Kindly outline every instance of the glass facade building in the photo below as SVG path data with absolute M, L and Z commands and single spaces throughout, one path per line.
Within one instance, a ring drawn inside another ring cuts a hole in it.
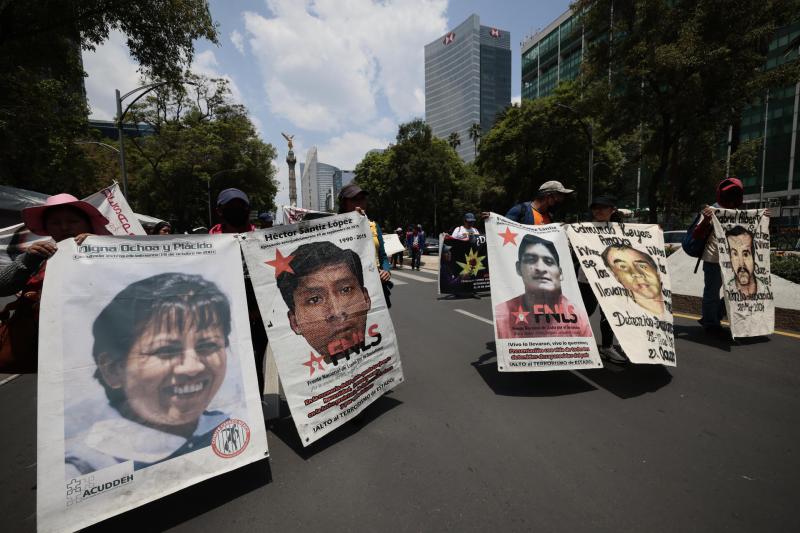
M 745 202 L 751 206 L 757 206 L 761 197 L 761 182 L 763 177 L 765 201 L 777 208 L 775 215 L 800 217 L 800 140 L 798 136 L 798 115 L 800 111 L 800 82 L 790 86 L 772 88 L 742 113 L 739 142 L 763 139 L 766 128 L 766 139 L 758 156 L 755 171 L 740 176 L 745 186 Z M 551 94 L 559 82 L 576 79 L 587 43 L 583 28 L 570 9 L 545 28 L 524 41 L 521 50 L 521 94 L 523 99 L 533 99 Z M 786 62 L 798 60 L 798 47 L 787 51 L 788 45 L 800 36 L 800 21 L 778 29 L 770 42 L 766 68 L 771 69 Z M 722 139 L 723 147 L 728 139 Z M 722 157 L 726 155 L 723 148 Z
M 301 178 L 301 207 L 318 211 L 333 211 L 337 208 L 336 199 L 342 187 L 342 172 L 339 168 L 318 161 L 317 147 L 312 147 L 307 152 L 305 162 L 300 164 Z
M 472 124 L 480 124 L 483 134 L 490 130 L 498 113 L 511 104 L 511 62 L 510 35 L 507 31 L 480 25 L 480 18 L 472 14 L 468 19 L 440 38 L 425 46 L 425 118 L 435 136 L 446 140 L 453 132 L 458 133 L 461 143 L 456 149 L 461 158 L 468 162 L 474 160 L 474 146 L 469 134 Z

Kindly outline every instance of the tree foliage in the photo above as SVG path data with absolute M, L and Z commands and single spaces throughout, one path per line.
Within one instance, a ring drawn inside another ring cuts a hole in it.
M 587 34 L 593 38 L 584 66 L 587 96 L 593 100 L 597 119 L 608 125 L 611 135 L 618 139 L 639 137 L 643 163 L 650 169 L 647 193 L 651 221 L 656 222 L 659 207 L 677 202 L 694 202 L 710 193 L 710 184 L 720 178 L 719 166 L 710 164 L 715 160 L 716 139 L 723 139 L 729 125 L 737 123 L 743 109 L 763 94 L 767 87 L 795 82 L 799 73 L 797 60 L 766 72 L 767 45 L 778 28 L 795 19 L 800 11 L 798 0 L 578 0 L 572 7 L 579 12 Z
M 68 191 L 82 195 L 96 165 L 86 157 L 84 148 L 73 143 L 88 136 L 88 111 L 83 84 L 82 50 L 90 50 L 106 40 L 111 30 L 119 30 L 126 35 L 129 50 L 145 75 L 161 79 L 175 79 L 192 60 L 195 39 L 204 38 L 217 42 L 216 30 L 205 0 L 39 0 L 30 2 L 14 1 L 0 2 L 0 150 L 0 183 L 47 192 Z
M 431 233 L 437 233 L 442 230 L 449 230 L 460 223 L 465 212 L 478 210 L 482 181 L 471 166 L 465 165 L 447 141 L 432 137 L 431 128 L 420 119 L 399 125 L 397 142 L 382 153 L 372 151 L 355 167 L 356 182 L 370 193 L 369 216 L 388 228 L 420 223 Z
M 208 204 L 209 198 L 213 208 L 216 197 L 223 188 L 235 187 L 247 192 L 254 210 L 273 210 L 277 185 L 274 178 L 276 170 L 271 161 L 278 155 L 273 146 L 260 140 L 243 106 L 231 103 L 227 80 L 187 76 L 193 85 L 164 86 L 151 93 L 131 109 L 131 121 L 149 124 L 156 134 L 132 138 L 128 141 L 129 199 L 134 207 L 141 212 L 169 220 L 180 230 L 208 224 Z

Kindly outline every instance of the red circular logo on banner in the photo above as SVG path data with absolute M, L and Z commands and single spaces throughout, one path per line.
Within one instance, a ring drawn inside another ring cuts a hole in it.
M 213 433 L 211 443 L 214 453 L 218 456 L 224 458 L 232 458 L 242 453 L 249 443 L 250 437 L 250 430 L 248 425 L 243 421 L 236 419 L 229 419 L 218 426 Z

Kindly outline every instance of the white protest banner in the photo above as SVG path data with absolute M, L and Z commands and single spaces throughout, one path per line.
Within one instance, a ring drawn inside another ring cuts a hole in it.
M 160 237 L 90 237 L 79 247 L 73 239 L 61 242 L 57 253 L 48 261 L 41 305 L 39 347 L 37 481 L 37 525 L 39 532 L 74 531 L 267 456 L 268 452 L 251 342 L 240 249 L 234 235 L 194 235 Z
M 495 332 L 498 370 L 506 372 L 598 368 L 602 365 L 582 300 L 573 267 L 566 236 L 559 224 L 536 226 L 522 225 L 492 212 L 486 223 L 488 259 L 492 272 L 490 280 Z
M 405 251 L 405 246 L 400 240 L 399 236 L 394 233 L 384 233 L 383 236 L 385 253 L 390 257 L 395 254 Z
M 109 221 L 109 225 L 105 225 L 112 235 L 147 235 L 141 224 L 132 210 L 121 192 L 116 182 L 109 186 L 91 195 L 83 200 L 97 208 Z
M 348 421 L 383 394 L 404 380 L 393 326 L 384 298 L 377 270 L 375 246 L 367 217 L 354 213 L 240 234 L 242 248 L 288 404 L 302 443 L 305 447 Z
M 284 224 L 293 224 L 302 221 L 309 214 L 316 214 L 330 215 L 328 213 L 292 206 L 282 206 L 283 220 Z
M 765 210 L 730 210 L 717 208 L 713 218 L 714 236 L 717 240 L 719 255 L 719 262 L 722 274 L 724 298 L 732 337 L 747 337 L 768 335 L 774 332 L 775 313 L 774 298 L 771 287 L 769 217 L 765 216 Z
M 610 223 L 580 223 L 567 225 L 568 237 L 588 281 L 623 350 L 631 362 L 639 364 L 662 364 L 676 367 L 673 327 L 671 291 L 662 229 L 657 225 Z

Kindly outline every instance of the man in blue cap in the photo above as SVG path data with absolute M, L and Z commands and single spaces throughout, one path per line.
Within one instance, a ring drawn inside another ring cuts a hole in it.
M 209 229 L 209 234 L 233 233 L 241 233 L 253 231 L 257 228 L 249 222 L 250 204 L 248 196 L 241 190 L 234 188 L 229 188 L 222 191 L 218 194 L 216 213 L 222 222 Z
M 259 214 L 258 218 L 259 222 L 260 229 L 273 228 L 273 218 L 271 214 L 266 212 L 262 212 L 264 213 Z
M 467 241 L 476 236 L 480 235 L 480 231 L 474 227 L 476 220 L 474 213 L 466 213 L 464 217 L 464 224 L 454 229 L 450 237 L 458 240 Z

